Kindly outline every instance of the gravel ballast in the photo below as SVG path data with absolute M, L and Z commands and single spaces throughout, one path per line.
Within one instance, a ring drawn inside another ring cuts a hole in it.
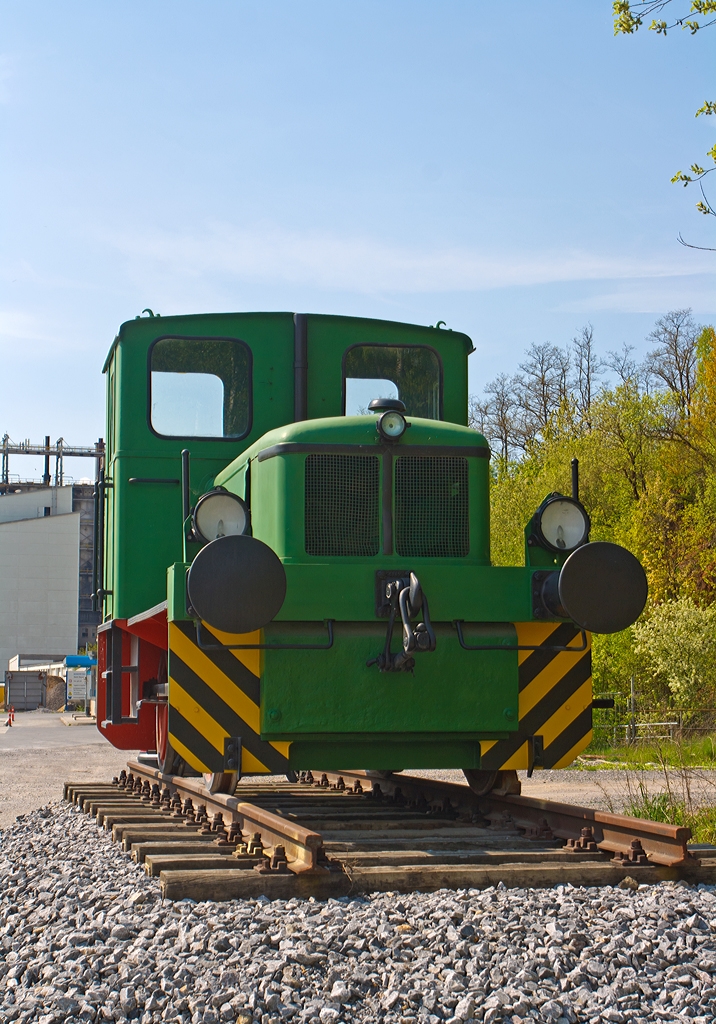
M 91 819 L 70 805 L 54 804 L 27 815 L 0 834 L 0 1021 L 48 1023 L 110 1021 L 259 1024 L 338 1024 L 353 1021 L 417 1022 L 510 1021 L 573 1022 L 713 1021 L 716 998 L 716 893 L 713 887 L 668 883 L 636 889 L 559 887 L 545 890 L 493 888 L 404 895 L 382 894 L 356 899 L 269 901 L 265 899 L 212 903 L 162 901 L 157 880 L 148 878 Z

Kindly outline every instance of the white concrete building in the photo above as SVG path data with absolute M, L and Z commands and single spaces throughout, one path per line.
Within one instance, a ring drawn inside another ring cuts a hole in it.
M 71 485 L 62 487 L 38 488 L 24 490 L 13 493 L 0 494 L 0 523 L 29 519 L 49 517 L 60 514 L 70 514 L 73 510 L 73 489 Z
M 80 534 L 80 512 L 72 512 L 72 487 L 0 495 L 0 682 L 11 658 L 19 653 L 36 654 L 72 654 L 77 652 L 78 634 Z

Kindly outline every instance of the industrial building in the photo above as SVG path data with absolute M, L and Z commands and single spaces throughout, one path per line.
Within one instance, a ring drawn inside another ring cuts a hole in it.
M 0 682 L 11 659 L 18 655 L 25 657 L 62 657 L 95 642 L 99 613 L 92 610 L 94 539 L 94 487 L 90 484 L 48 487 L 35 484 L 21 484 L 4 488 L 0 496 Z

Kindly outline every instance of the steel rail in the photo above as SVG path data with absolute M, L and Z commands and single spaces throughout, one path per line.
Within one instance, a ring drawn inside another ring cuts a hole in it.
M 320 834 L 255 805 L 230 795 L 209 793 L 202 779 L 168 775 L 136 761 L 128 761 L 127 768 L 134 775 L 169 788 L 172 793 L 177 792 L 184 799 L 189 798 L 206 806 L 207 810 L 222 815 L 226 824 L 237 821 L 242 829 L 259 833 L 264 846 L 274 848 L 280 845 L 285 849 L 289 870 L 297 875 L 309 871 L 322 873 L 327 870 L 321 863 L 323 852 L 323 842 Z
M 672 867 L 683 864 L 693 858 L 686 845 L 692 837 L 690 828 L 544 800 L 519 796 L 508 796 L 503 798 L 494 798 L 495 802 L 510 809 L 516 823 L 542 818 L 546 819 L 554 834 L 561 838 L 580 840 L 582 828 L 591 828 L 594 840 L 601 851 L 613 853 L 615 857 L 631 859 L 638 850 L 633 844 L 637 841 L 650 863 Z
M 512 887 L 537 887 L 567 884 L 592 886 L 646 883 L 682 878 L 692 883 L 716 881 L 716 846 L 685 846 L 689 830 L 561 804 L 493 792 L 483 798 L 465 786 L 402 774 L 386 778 L 364 771 L 302 773 L 298 783 L 267 776 L 244 779 L 236 795 L 209 794 L 202 779 L 166 775 L 146 764 L 131 762 L 112 783 L 66 783 L 64 796 L 111 833 L 114 841 L 152 876 L 159 878 L 162 893 L 167 899 L 222 900 L 264 895 L 279 899 L 313 896 L 317 899 L 371 892 L 430 892 L 443 888 L 482 888 L 500 883 Z M 677 851 L 674 840 L 685 840 Z
M 342 777 L 345 783 L 359 781 L 366 792 L 373 791 L 393 798 L 398 791 L 402 798 L 444 805 L 447 800 L 455 813 L 479 811 L 488 818 L 509 814 L 517 827 L 530 830 L 548 827 L 556 837 L 577 845 L 584 841 L 583 829 L 592 830 L 587 841 L 593 841 L 601 852 L 613 854 L 616 859 L 639 866 L 639 861 L 673 868 L 693 860 L 687 845 L 692 836 L 690 828 L 616 814 L 600 810 L 518 795 L 502 795 L 492 792 L 480 797 L 464 785 L 397 773 L 385 780 L 365 771 L 320 772 L 328 786 Z M 208 793 L 202 780 L 167 775 L 137 762 L 129 762 L 128 767 L 134 774 L 159 782 L 205 804 L 207 808 L 243 819 L 247 826 L 259 831 L 266 846 L 285 845 L 290 868 L 295 872 L 318 869 L 322 839 L 319 833 L 308 830 L 235 796 Z
M 577 843 L 583 839 L 583 829 L 590 829 L 595 843 L 602 852 L 614 854 L 616 859 L 638 866 L 640 854 L 635 842 L 639 844 L 649 863 L 662 866 L 675 867 L 693 861 L 687 845 L 692 836 L 690 828 L 621 815 L 594 809 L 517 795 L 502 795 L 492 792 L 480 797 L 464 785 L 397 773 L 385 780 L 365 771 L 322 772 L 330 784 L 342 777 L 346 783 L 350 780 L 359 780 L 364 789 L 378 787 L 378 792 L 394 798 L 398 790 L 402 798 L 444 803 L 447 799 L 457 813 L 479 809 L 486 817 L 509 814 L 517 827 L 540 828 L 546 824 L 556 837 Z

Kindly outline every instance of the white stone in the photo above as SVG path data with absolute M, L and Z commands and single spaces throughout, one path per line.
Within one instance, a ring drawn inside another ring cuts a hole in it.
M 475 1002 L 471 994 L 469 994 L 461 998 L 454 1009 L 454 1016 L 458 1018 L 461 1021 L 466 1021 L 474 1016 Z
M 335 1024 L 339 1017 L 339 1011 L 330 1007 L 324 1007 L 320 1010 L 319 1017 L 322 1024 Z

